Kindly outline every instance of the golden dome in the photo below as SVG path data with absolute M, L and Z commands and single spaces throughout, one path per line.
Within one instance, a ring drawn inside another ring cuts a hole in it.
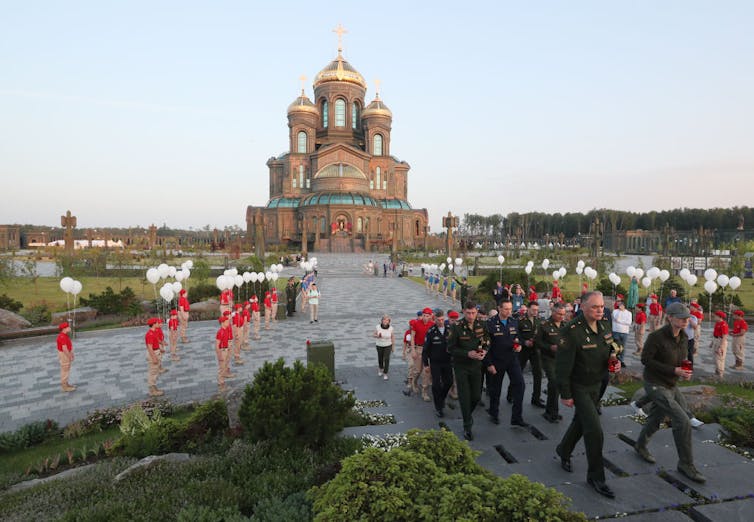
M 324 83 L 332 81 L 339 81 L 353 83 L 365 89 L 367 86 L 363 76 L 344 59 L 339 51 L 337 58 L 331 62 L 317 74 L 313 85 L 315 89 Z
M 362 117 L 366 118 L 372 116 L 380 115 L 392 118 L 392 113 L 389 108 L 385 105 L 377 94 L 377 97 L 364 109 L 362 113 Z
M 294 112 L 304 112 L 319 115 L 319 110 L 309 99 L 304 93 L 303 88 L 301 94 L 301 95 L 292 102 L 289 106 L 286 113 L 290 114 Z

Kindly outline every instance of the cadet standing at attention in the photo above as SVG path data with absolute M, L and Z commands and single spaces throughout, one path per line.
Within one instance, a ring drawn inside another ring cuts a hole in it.
M 611 329 L 607 321 L 602 321 L 605 306 L 602 292 L 586 292 L 582 297 L 582 314 L 564 327 L 562 340 L 556 354 L 556 371 L 561 400 L 563 406 L 576 408 L 573 419 L 556 450 L 564 470 L 572 472 L 571 455 L 575 446 L 583 435 L 588 465 L 587 482 L 600 494 L 613 499 L 615 494 L 605 482 L 605 475 L 602 451 L 603 447 L 603 433 L 597 408 L 599 402 L 600 386 L 610 358 L 615 356 L 611 355 L 613 342 Z M 619 361 L 615 360 L 615 368 L 620 369 Z
M 475 302 L 467 301 L 463 311 L 464 317 L 457 324 L 453 325 L 448 340 L 448 350 L 452 357 L 463 421 L 464 435 L 465 440 L 473 440 L 472 428 L 473 422 L 472 414 L 481 397 L 481 376 L 482 362 L 487 352 L 489 337 L 484 323 L 476 317 L 478 312 Z

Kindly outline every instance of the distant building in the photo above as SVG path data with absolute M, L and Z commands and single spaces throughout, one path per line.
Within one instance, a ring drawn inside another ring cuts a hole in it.
M 20 227 L 9 225 L 0 225 L 0 251 L 10 251 L 19 250 L 21 246 L 20 237 Z
M 428 232 L 428 217 L 426 209 L 415 210 L 407 200 L 409 164 L 391 155 L 391 136 L 392 114 L 377 93 L 371 103 L 366 103 L 366 83 L 361 74 L 345 60 L 339 47 L 337 57 L 317 74 L 313 85 L 314 103 L 307 97 L 303 90 L 288 108 L 289 151 L 268 160 L 269 176 L 269 200 L 264 207 L 248 206 L 247 211 L 247 241 L 253 241 L 256 233 L 262 234 L 265 245 L 285 244 L 303 250 L 342 252 L 380 250 L 391 248 L 415 248 L 423 246 Z

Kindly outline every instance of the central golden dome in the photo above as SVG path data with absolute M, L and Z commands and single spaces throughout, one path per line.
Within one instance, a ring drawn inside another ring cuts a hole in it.
M 365 89 L 367 86 L 363 76 L 343 58 L 342 54 L 339 52 L 337 58 L 331 62 L 317 74 L 313 85 L 315 89 L 322 84 L 331 81 L 342 81 L 356 84 Z

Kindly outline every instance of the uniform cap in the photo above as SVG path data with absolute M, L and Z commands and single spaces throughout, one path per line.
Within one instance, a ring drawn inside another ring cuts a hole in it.
M 689 318 L 690 314 L 688 307 L 687 307 L 681 303 L 676 302 L 669 305 L 666 310 L 666 315 L 682 319 Z
M 235 303 L 235 308 L 237 309 L 241 309 L 243 305 L 241 303 L 237 303 L 236 305 Z
M 448 317 L 451 319 L 455 319 L 459 318 L 459 314 L 457 311 L 453 310 L 448 313 Z
M 726 313 L 721 311 L 718 311 L 714 313 L 716 316 L 722 319 L 727 319 L 727 315 Z
M 177 315 L 177 311 L 176 309 L 172 309 L 170 312 L 170 316 Z
M 428 307 L 427 307 L 422 310 L 422 314 L 425 314 L 432 315 L 433 313 L 432 309 Z
M 149 318 L 147 321 L 147 325 L 151 327 L 151 326 L 158 323 L 158 319 L 153 317 L 154 318 Z
M 656 294 L 652 294 L 651 293 L 650 298 L 654 299 L 658 299 L 658 296 Z
M 226 315 L 224 315 L 218 319 L 218 322 L 221 324 L 228 320 L 228 316 Z
M 228 310 L 226 310 L 223 312 L 223 316 L 230 316 L 231 314 L 232 313 Z
M 63 322 L 58 325 L 59 330 L 63 331 L 62 330 L 69 327 L 70 326 L 68 322 Z
M 700 305 L 697 303 L 691 303 L 690 306 L 691 308 L 698 309 L 700 308 Z
M 185 289 L 182 289 L 179 291 L 179 295 L 186 295 L 186 293 L 187 293 Z
M 738 316 L 743 317 L 744 315 L 744 314 L 743 310 L 735 310 L 733 313 Z
M 618 300 L 622 300 L 624 299 L 624 295 L 619 293 L 619 294 L 616 295 L 616 299 Z
M 643 309 L 645 308 L 645 304 L 643 303 L 638 303 L 637 306 L 638 308 Z

